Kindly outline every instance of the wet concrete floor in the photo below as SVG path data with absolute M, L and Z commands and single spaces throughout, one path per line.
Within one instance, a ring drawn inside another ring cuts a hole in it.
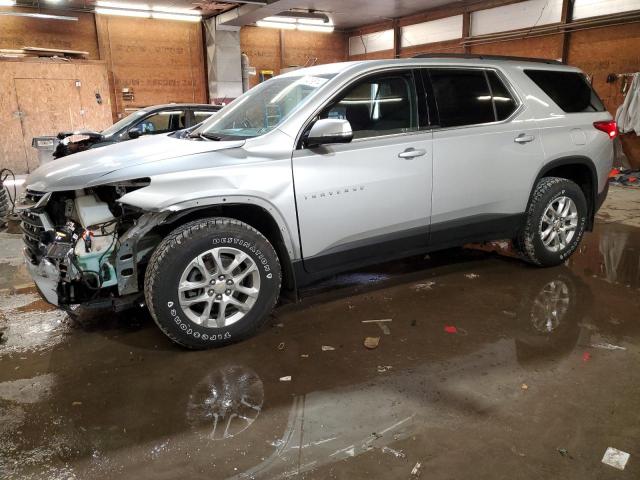
M 311 479 L 640 479 L 640 229 L 603 220 L 566 265 L 548 269 L 533 268 L 507 256 L 470 249 L 450 251 L 342 275 L 314 287 L 302 304 L 282 306 L 256 338 L 218 350 L 191 353 L 172 346 L 143 312 L 82 316 L 76 321 L 40 302 L 18 262 L 11 259 L 8 236 L 0 237 L 0 277 L 0 329 L 4 329 L 0 351 L 0 478 L 95 479 L 133 478 L 142 479 L 306 478 Z M 609 445 L 632 454 L 624 472 L 600 463 Z M 371 351 L 362 346 L 365 337 L 380 337 L 379 346 Z

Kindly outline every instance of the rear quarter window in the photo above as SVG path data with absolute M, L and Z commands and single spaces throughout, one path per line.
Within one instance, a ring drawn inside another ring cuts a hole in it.
M 584 75 L 578 72 L 555 71 L 543 70 L 524 70 L 524 73 L 539 87 L 565 112 L 569 113 L 592 112 L 601 112 L 605 110 L 604 106 Z

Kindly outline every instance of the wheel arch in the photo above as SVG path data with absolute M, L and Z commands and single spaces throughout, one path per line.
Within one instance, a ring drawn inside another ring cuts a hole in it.
M 545 177 L 558 177 L 573 181 L 580 187 L 584 194 L 587 201 L 588 209 L 588 214 L 587 229 L 592 231 L 594 220 L 598 190 L 598 180 L 596 168 L 594 163 L 590 158 L 583 156 L 569 156 L 559 158 L 549 162 L 542 166 L 535 179 L 531 187 L 529 199 L 531 199 L 536 186 L 540 180 Z
M 207 217 L 228 217 L 244 222 L 257 230 L 266 237 L 275 249 L 281 264 L 283 277 L 282 281 L 283 293 L 294 301 L 297 297 L 297 290 L 293 268 L 293 261 L 295 257 L 295 247 L 289 235 L 289 231 L 281 218 L 279 222 L 277 217 L 264 207 L 255 203 L 227 202 L 213 204 L 194 206 L 180 210 L 168 216 L 164 222 L 156 227 L 156 232 L 166 234 L 182 225 L 194 220 Z

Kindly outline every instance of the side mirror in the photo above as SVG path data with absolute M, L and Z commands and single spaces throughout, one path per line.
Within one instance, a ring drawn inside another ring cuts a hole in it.
M 310 130 L 304 144 L 308 147 L 312 147 L 326 144 L 345 143 L 349 143 L 353 138 L 353 134 L 351 126 L 348 120 L 344 119 L 332 119 L 329 118 L 317 120 Z
M 142 134 L 142 132 L 140 128 L 138 127 L 132 127 L 132 128 L 127 131 L 129 132 L 127 132 L 130 139 L 135 139 L 139 138 Z

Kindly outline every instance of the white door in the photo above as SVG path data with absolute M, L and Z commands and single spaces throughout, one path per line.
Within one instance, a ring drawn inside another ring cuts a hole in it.
M 424 249 L 427 243 L 431 208 L 432 152 L 431 131 L 420 131 L 418 116 L 420 108 L 411 71 L 395 71 L 377 75 L 358 81 L 337 98 L 320 114 L 319 118 L 345 118 L 351 123 L 354 134 L 353 142 L 297 150 L 293 156 L 293 171 L 304 267 L 309 272 L 346 268 L 386 257 L 400 256 Z

